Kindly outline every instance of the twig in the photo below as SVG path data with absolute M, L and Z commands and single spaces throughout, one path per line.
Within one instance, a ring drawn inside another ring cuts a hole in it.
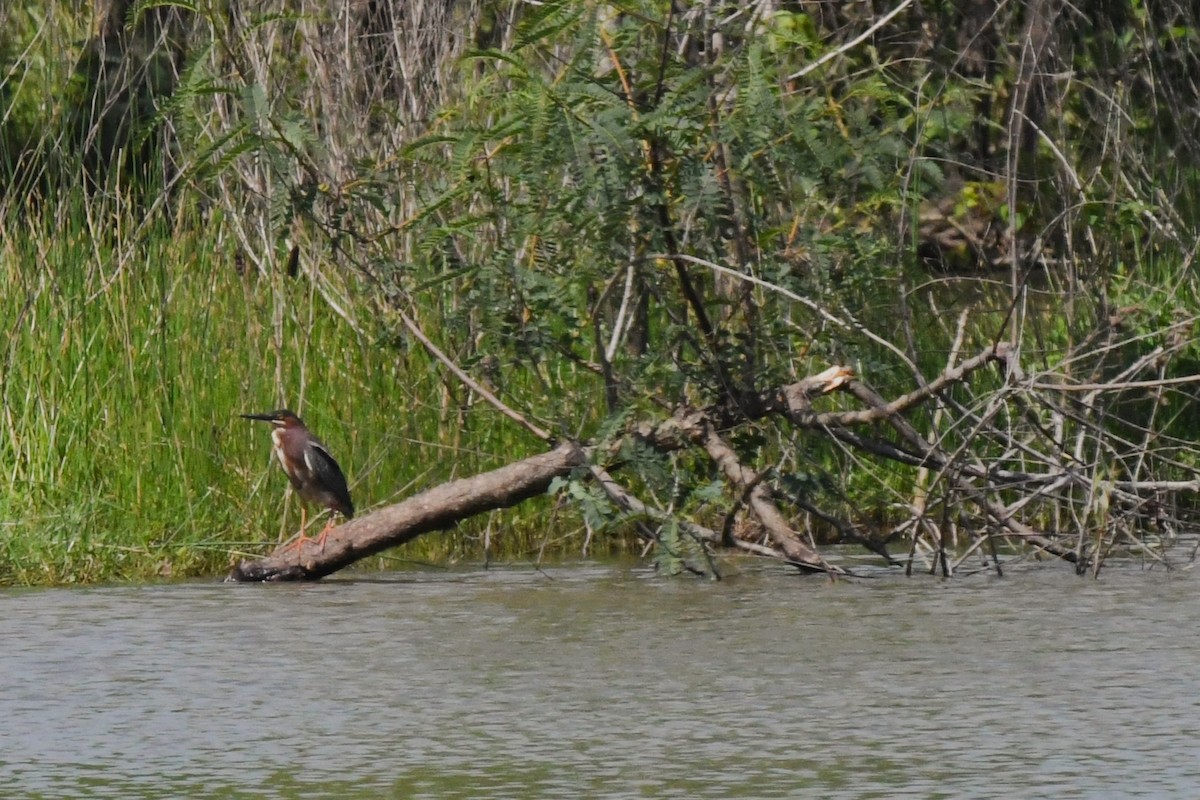
M 901 349 L 886 339 L 874 333 L 847 313 L 848 321 L 831 313 L 814 301 L 764 280 L 701 258 L 685 254 L 655 254 L 650 257 L 691 262 L 775 292 L 803 305 L 827 321 L 843 329 L 855 330 L 870 340 L 892 352 L 905 363 L 915 375 L 919 375 L 918 368 Z
M 435 359 L 440 362 L 468 387 L 486 400 L 496 409 L 541 440 L 547 442 L 551 442 L 556 438 L 548 432 L 531 422 L 522 415 L 510 407 L 479 383 L 472 378 L 451 359 L 447 356 L 426 336 L 418 325 L 401 309 L 396 307 L 404 325 Z
M 647 505 L 622 487 L 608 472 L 601 467 L 592 465 L 589 469 L 594 478 L 609 498 L 620 507 L 630 513 L 647 517 L 660 522 L 675 522 L 680 529 L 697 539 L 719 546 L 728 546 L 722 534 L 700 525 L 676 518 L 664 511 Z M 776 550 L 756 543 L 734 538 L 731 546 L 754 554 L 778 559 L 779 554 Z
M 1083 392 L 1104 393 L 1146 388 L 1151 389 L 1184 384 L 1200 383 L 1200 374 L 1169 378 L 1163 378 L 1151 380 L 1129 381 L 1117 381 L 1101 383 L 1067 384 L 1035 381 L 1025 384 L 1028 388 L 1066 393 L 1071 392 Z
M 870 26 L 858 36 L 834 50 L 828 53 L 809 65 L 788 76 L 787 81 L 793 81 L 803 77 L 822 66 L 829 61 L 851 50 L 886 24 L 910 5 L 913 0 L 904 0 L 890 12 L 882 17 Z

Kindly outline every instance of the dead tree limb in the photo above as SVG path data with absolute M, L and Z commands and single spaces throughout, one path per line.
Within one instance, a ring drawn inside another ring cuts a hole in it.
M 980 506 L 987 514 L 1011 534 L 1022 538 L 1027 542 L 1067 561 L 1074 562 L 1078 560 L 1078 553 L 1041 534 L 1018 520 L 999 503 L 988 499 L 984 490 L 974 484 L 965 475 L 957 475 L 951 479 L 956 488 Z M 937 447 L 931 445 L 902 417 L 885 414 L 884 417 L 910 446 L 940 464 L 949 464 L 952 458 Z M 854 394 L 874 409 L 881 410 L 895 403 L 889 404 L 869 387 L 856 381 L 850 387 Z M 986 475 L 986 469 L 978 468 Z
M 568 475 L 573 469 L 586 464 L 585 450 L 571 442 L 564 442 L 551 450 L 475 476 L 445 483 L 396 504 L 350 521 L 330 531 L 323 551 L 312 542 L 305 542 L 298 548 L 281 547 L 264 559 L 240 562 L 226 579 L 234 581 L 317 580 L 368 556 L 409 541 L 427 532 L 449 528 L 462 519 L 493 509 L 509 507 L 545 492 L 556 477 Z
M 771 540 L 785 555 L 789 563 L 805 569 L 823 571 L 833 575 L 843 571 L 826 562 L 818 553 L 804 542 L 798 533 L 791 528 L 775 503 L 771 490 L 758 473 L 742 465 L 734 452 L 717 433 L 710 420 L 706 420 L 692 434 L 733 485 L 746 493 L 747 504 L 762 524 Z
M 932 398 L 952 385 L 963 381 L 973 372 L 993 362 L 999 362 L 1011 366 L 1013 349 L 1005 343 L 999 343 L 987 348 L 975 356 L 962 362 L 957 367 L 945 370 L 940 376 L 914 391 L 864 410 L 815 414 L 810 411 L 797 411 L 788 407 L 793 423 L 806 427 L 818 427 L 823 428 L 844 427 L 884 420 L 899 420 L 901 413 Z
M 661 523 L 674 522 L 678 524 L 680 529 L 694 538 L 715 546 L 727 545 L 751 554 L 778 559 L 779 554 L 776 550 L 764 545 L 732 537 L 727 537 L 722 533 L 686 520 L 678 519 L 666 512 L 647 505 L 624 488 L 603 468 L 592 466 L 591 471 L 598 484 L 615 504 L 628 513 L 643 516 Z

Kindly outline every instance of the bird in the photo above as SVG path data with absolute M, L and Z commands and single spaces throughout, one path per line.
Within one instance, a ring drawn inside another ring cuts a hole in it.
M 339 513 L 347 520 L 354 518 L 354 508 L 345 477 L 340 467 L 323 443 L 312 434 L 298 416 L 287 408 L 263 413 L 241 414 L 244 419 L 269 422 L 272 426 L 273 451 L 294 488 L 303 500 Z M 306 541 L 313 541 L 305 535 L 306 521 L 305 505 L 301 503 L 301 530 L 294 547 L 299 548 Z M 323 551 L 329 530 L 334 526 L 332 516 L 315 542 Z

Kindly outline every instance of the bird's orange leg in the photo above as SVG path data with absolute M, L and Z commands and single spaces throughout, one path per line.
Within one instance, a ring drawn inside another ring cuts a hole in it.
M 293 549 L 298 550 L 302 547 L 305 542 L 313 541 L 311 537 L 307 537 L 305 532 L 306 528 L 306 507 L 301 503 L 301 525 L 300 530 L 295 539 L 285 547 L 285 552 Z

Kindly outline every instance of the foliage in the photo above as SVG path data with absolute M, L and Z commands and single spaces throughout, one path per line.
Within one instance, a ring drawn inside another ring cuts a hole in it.
M 253 5 L 125 2 L 118 64 L 146 64 L 143 78 L 112 87 L 97 63 L 114 56 L 58 2 L 0 8 L 0 166 L 12 187 L 41 186 L 42 206 L 12 189 L 0 198 L 0 264 L 21 291 L 3 301 L 14 332 L 3 384 L 11 487 L 0 503 L 28 521 L 0 561 L 0 581 L 122 575 L 119 561 L 88 568 L 95 549 L 182 571 L 209 569 L 237 546 L 238 520 L 278 510 L 246 508 L 245 454 L 213 437 L 232 411 L 304 398 L 326 430 L 344 420 L 343 461 L 373 465 L 364 490 L 377 497 L 538 448 L 501 422 L 411 339 L 401 315 L 414 319 L 444 353 L 509 405 L 565 437 L 614 442 L 633 424 L 681 404 L 739 406 L 761 392 L 839 362 L 889 397 L 911 390 L 942 370 L 957 340 L 957 358 L 997 340 L 1019 341 L 1032 369 L 1057 381 L 1091 381 L 1142 359 L 1164 379 L 1195 372 L 1198 290 L 1194 259 L 1199 133 L 1193 109 L 1200 20 L 1187 4 L 1114 0 L 1095 16 L 1057 3 L 918 3 L 878 28 L 870 4 L 670 4 L 660 0 L 339 4 L 275 0 Z M 780 496 L 878 527 L 908 514 L 910 472 L 857 458 L 830 441 L 802 441 L 788 424 L 766 420 L 732 438 L 740 459 L 768 470 Z M 668 507 L 718 525 L 741 501 L 713 494 L 715 471 L 706 461 L 625 450 L 613 461 L 627 483 Z M 1195 395 L 1182 383 L 1154 399 L 1115 397 L 1104 418 L 1114 431 L 1169 429 L 1177 466 L 1193 462 Z M 945 425 L 1003 379 L 980 376 L 911 420 L 951 449 L 972 443 L 973 430 Z M 638 521 L 622 516 L 584 479 L 558 485 L 586 530 L 630 531 Z M 127 192 L 130 176 L 78 183 L 101 151 L 155 144 L 136 163 L 143 193 Z M 680 528 L 663 526 L 662 567 L 672 572 L 693 555 Z M 61 565 L 34 568 L 36 530 L 60 533 Z M 98 118 L 89 111 L 97 97 L 119 97 L 128 114 Z M 171 491 L 147 491 L 145 475 L 170 476 Z M 979 456 L 1010 457 L 1003 446 L 981 442 Z M 399 434 L 370 443 L 367 432 L 397 430 Z

